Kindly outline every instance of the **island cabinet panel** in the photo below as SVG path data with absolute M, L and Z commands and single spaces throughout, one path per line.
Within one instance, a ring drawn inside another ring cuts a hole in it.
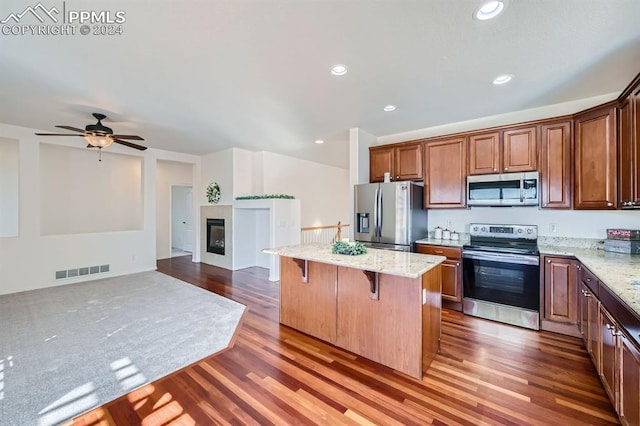
M 540 168 L 541 190 L 541 207 L 545 208 L 568 209 L 572 208 L 572 173 L 573 169 L 572 156 L 571 121 L 541 125 Z
M 372 284 L 375 274 L 367 275 L 365 271 L 339 266 L 338 271 L 338 298 L 337 315 L 338 319 L 336 345 L 375 361 L 415 377 L 422 377 L 422 325 L 419 319 L 422 314 L 420 278 L 407 278 L 378 273 L 378 300 L 370 297 Z
M 467 149 L 466 138 L 460 137 L 426 143 L 424 147 L 425 169 L 424 203 L 426 208 L 464 208 L 466 204 Z
M 534 171 L 537 167 L 537 126 L 505 130 L 503 133 L 503 164 L 502 171 L 506 173 L 529 171 Z
M 631 339 L 623 332 L 620 337 L 620 384 L 619 407 L 619 412 L 621 423 L 629 426 L 636 425 L 640 425 L 640 351 L 633 343 Z
M 617 174 L 616 169 L 617 156 L 616 147 L 616 122 L 615 107 L 607 106 L 576 115 L 574 123 L 575 131 L 575 144 L 574 148 L 575 170 L 574 209 L 616 209 L 616 202 L 617 198 L 616 187 Z
M 500 132 L 491 132 L 489 133 L 477 134 L 469 136 L 469 174 L 472 175 L 498 173 L 500 166 Z
M 336 339 L 336 309 L 337 277 L 337 266 L 318 262 L 307 261 L 307 282 L 304 282 L 305 261 L 281 256 L 280 272 L 281 276 L 280 297 L 281 304 L 280 315 L 280 322 L 295 329 L 328 342 L 335 343 Z

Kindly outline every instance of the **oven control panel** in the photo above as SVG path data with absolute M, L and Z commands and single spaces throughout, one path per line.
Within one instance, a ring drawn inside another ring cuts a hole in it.
M 505 225 L 500 224 L 470 223 L 470 236 L 475 237 L 487 237 L 513 239 L 515 238 L 520 239 L 530 239 L 534 240 L 537 239 L 537 225 L 515 225 L 511 224 Z

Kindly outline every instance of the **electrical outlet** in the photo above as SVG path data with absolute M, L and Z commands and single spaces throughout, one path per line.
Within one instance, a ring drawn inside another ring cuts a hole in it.
M 549 226 L 549 231 L 552 233 L 556 233 L 557 231 L 557 224 L 555 223 L 551 223 Z
M 446 224 L 447 229 L 451 229 L 452 225 L 452 221 L 450 220 L 451 219 L 447 220 L 447 226 Z

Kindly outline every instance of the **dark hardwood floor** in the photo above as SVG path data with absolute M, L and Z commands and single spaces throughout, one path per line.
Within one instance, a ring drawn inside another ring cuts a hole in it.
M 580 340 L 546 332 L 535 332 L 466 316 L 454 311 L 444 310 L 441 351 L 421 381 L 419 381 L 278 324 L 278 283 L 269 283 L 266 269 L 254 268 L 233 272 L 202 264 L 193 264 L 188 256 L 158 261 L 158 270 L 249 306 L 233 347 L 143 387 L 74 420 L 73 425 L 165 425 L 254 424 L 258 425 L 343 424 L 422 425 L 588 425 L 618 424 L 618 420 Z

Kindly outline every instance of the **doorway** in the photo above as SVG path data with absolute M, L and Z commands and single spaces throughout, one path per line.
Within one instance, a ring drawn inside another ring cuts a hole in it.
M 193 222 L 193 190 L 192 186 L 176 185 L 171 185 L 171 221 L 170 256 L 173 257 L 188 255 L 192 254 L 194 241 Z

